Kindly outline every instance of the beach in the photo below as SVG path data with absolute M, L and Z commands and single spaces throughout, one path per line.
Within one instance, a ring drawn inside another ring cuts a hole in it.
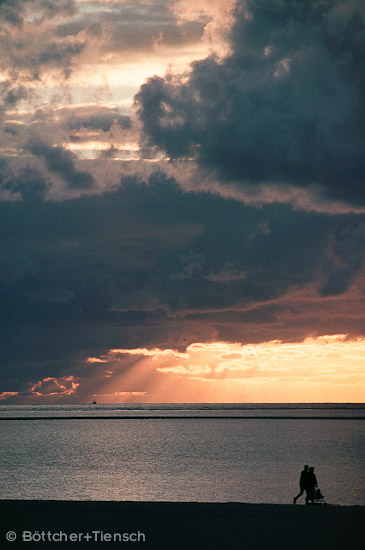
M 365 540 L 365 506 L 286 505 L 264 504 L 218 503 L 125 502 L 1 500 L 0 505 L 1 527 L 1 547 L 10 549 L 25 548 L 76 548 L 135 547 L 143 549 L 173 550 L 178 549 L 254 549 L 268 548 L 272 550 L 289 548 L 302 549 L 363 549 Z

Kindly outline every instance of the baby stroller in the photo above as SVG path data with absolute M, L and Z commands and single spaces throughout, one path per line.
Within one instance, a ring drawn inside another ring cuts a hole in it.
M 327 504 L 324 499 L 324 495 L 321 492 L 319 488 L 316 488 L 309 492 L 309 493 L 306 500 L 308 505 L 309 503 L 314 504 L 327 505 Z

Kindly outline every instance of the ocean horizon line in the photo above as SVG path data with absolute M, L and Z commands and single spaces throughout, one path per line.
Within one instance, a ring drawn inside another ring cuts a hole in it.
M 165 420 L 237 420 L 365 420 L 365 416 L 338 416 L 334 417 L 326 416 L 146 416 L 137 416 L 132 416 L 48 416 L 26 417 L 0 417 L 0 421 L 14 420 L 15 421 L 48 420 Z
M 45 407 L 49 408 L 72 407 L 72 408 L 94 406 L 94 408 L 101 407 L 108 407 L 113 408 L 117 407 L 126 408 L 142 408 L 147 407 L 157 409 L 161 406 L 163 409 L 172 407 L 187 408 L 208 408 L 217 407 L 226 409 L 233 408 L 255 409 L 258 408 L 273 409 L 312 408 L 347 408 L 351 407 L 356 408 L 365 408 L 365 402 L 279 402 L 200 402 L 148 402 L 128 403 L 124 402 L 112 403 L 94 402 L 70 403 L 38 403 L 16 404 L 14 403 L 0 404 L 0 408 L 16 408 Z

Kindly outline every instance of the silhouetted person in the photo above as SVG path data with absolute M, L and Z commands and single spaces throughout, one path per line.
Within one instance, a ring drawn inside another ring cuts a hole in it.
M 299 484 L 300 486 L 300 491 L 298 495 L 293 499 L 293 503 L 296 504 L 296 502 L 299 497 L 303 495 L 304 491 L 306 491 L 306 501 L 308 496 L 309 476 L 309 466 L 305 464 L 303 471 L 301 472 Z
M 310 500 L 313 504 L 313 501 L 315 497 L 315 493 L 316 489 L 318 486 L 316 476 L 314 473 L 314 467 L 310 467 L 308 473 L 308 487 L 306 499 L 306 503 L 307 505 Z

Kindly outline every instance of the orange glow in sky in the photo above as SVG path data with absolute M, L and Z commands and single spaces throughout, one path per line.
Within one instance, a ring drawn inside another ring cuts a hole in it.
M 363 402 L 365 397 L 365 339 L 346 340 L 346 335 L 333 335 L 316 338 L 308 338 L 298 343 L 289 343 L 274 341 L 248 345 L 218 342 L 190 344 L 184 353 L 173 350 L 148 349 L 144 348 L 111 350 L 107 356 L 100 358 L 90 358 L 89 362 L 97 364 L 103 360 L 114 372 L 104 383 L 102 393 L 106 402 L 120 402 L 120 391 L 135 392 L 146 392 L 138 401 L 151 402 Z M 133 369 L 125 369 L 127 357 L 133 358 Z

